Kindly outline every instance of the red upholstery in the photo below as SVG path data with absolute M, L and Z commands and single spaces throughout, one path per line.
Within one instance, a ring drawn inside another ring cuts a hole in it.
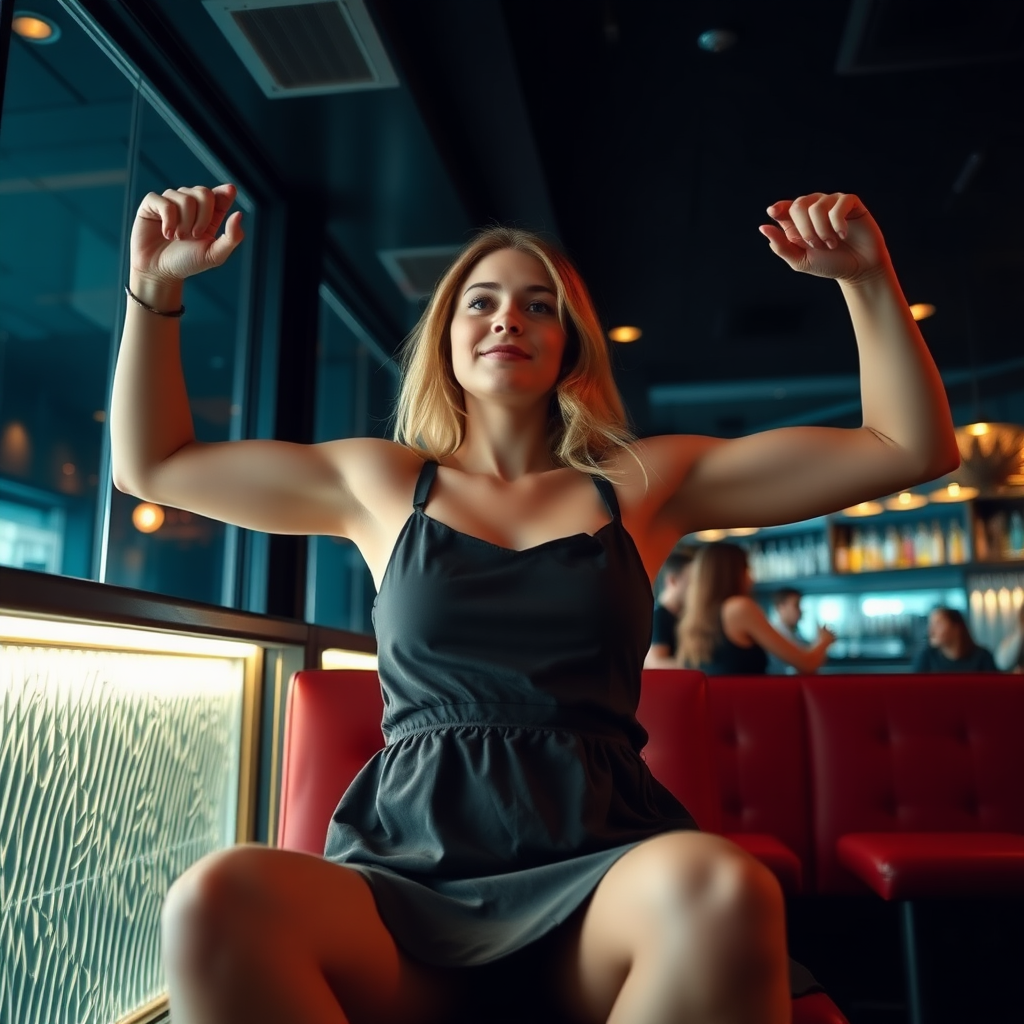
M 685 805 L 703 831 L 720 832 L 720 809 L 714 783 L 710 749 L 705 677 L 701 671 L 678 669 L 651 669 L 644 671 L 637 717 L 649 734 L 649 742 L 642 753 L 652 774 Z
M 278 846 L 319 854 L 323 849 L 328 822 L 346 786 L 383 742 L 380 725 L 383 708 L 377 672 L 362 670 L 313 670 L 296 673 L 291 680 L 286 711 L 278 835 Z M 644 673 L 644 690 L 638 715 L 652 737 L 644 753 L 655 776 L 686 804 L 702 827 L 718 821 L 719 810 L 709 754 L 705 681 L 701 672 L 653 670 Z M 816 994 L 793 1001 L 793 1024 L 847 1024 L 846 1019 L 825 994 Z
M 713 677 L 708 679 L 708 699 L 723 832 L 771 868 L 788 894 L 802 892 L 812 863 L 809 784 L 805 719 L 800 679 L 793 676 L 763 677 Z
M 1003 841 L 992 833 L 1024 834 L 1024 680 L 1010 675 L 964 675 L 820 677 L 801 680 L 806 701 L 813 795 L 817 891 L 831 893 L 866 891 L 848 865 L 864 863 L 865 843 L 844 846 L 853 861 L 841 862 L 837 848 L 841 837 L 856 833 L 932 833 L 931 869 L 926 870 L 920 848 L 912 870 L 908 842 L 900 852 L 893 843 L 889 852 L 902 857 L 901 892 L 917 894 L 910 882 L 915 878 L 932 893 L 964 892 L 968 877 L 948 874 L 942 886 L 936 873 L 941 848 L 947 850 L 946 868 L 964 862 L 966 846 L 955 844 L 941 833 L 971 833 L 979 850 L 991 846 L 982 859 L 990 859 Z M 978 879 L 977 863 L 972 864 L 969 877 Z M 870 878 L 876 869 L 864 868 Z
M 364 765 L 384 744 L 381 728 L 383 705 L 378 675 L 375 670 L 312 670 L 295 673 L 289 686 L 282 767 L 278 846 L 318 854 L 323 854 L 328 824 L 344 790 Z
M 1024 895 L 1024 836 L 1001 833 L 926 833 L 853 833 L 842 836 L 837 843 L 838 860 L 885 899 L 909 899 L 934 896 L 949 896 Z

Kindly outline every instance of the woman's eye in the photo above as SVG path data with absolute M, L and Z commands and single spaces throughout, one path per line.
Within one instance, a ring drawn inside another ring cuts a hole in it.
M 550 314 L 554 312 L 550 305 L 541 301 L 535 301 L 530 304 L 528 308 L 530 312 L 546 314 Z
M 480 310 L 486 308 L 486 304 L 490 301 L 487 296 L 478 296 L 469 300 L 467 308 Z

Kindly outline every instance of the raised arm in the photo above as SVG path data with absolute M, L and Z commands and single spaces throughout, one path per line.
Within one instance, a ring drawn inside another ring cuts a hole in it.
M 179 317 L 164 315 L 181 308 L 184 279 L 223 264 L 243 239 L 240 211 L 226 216 L 237 194 L 232 184 L 213 188 L 185 188 L 147 195 L 140 205 L 132 231 L 129 286 L 136 299 L 128 298 L 124 329 L 116 367 L 110 416 L 113 479 L 118 490 L 249 528 L 278 533 L 328 533 L 345 534 L 360 509 L 343 468 L 368 460 L 386 442 L 370 439 L 303 445 L 258 440 L 205 444 L 196 441 L 179 352 Z
M 814 644 L 807 646 L 798 645 L 774 628 L 756 601 L 746 595 L 738 595 L 725 600 L 722 610 L 722 625 L 730 639 L 749 639 L 782 661 L 794 667 L 802 674 L 815 674 L 826 661 L 828 649 L 835 640 L 834 634 L 826 628 L 820 627 Z
M 711 527 L 765 526 L 812 517 L 941 476 L 960 464 L 951 417 L 941 378 L 905 300 L 877 224 L 855 195 L 817 193 L 772 205 L 767 212 L 777 223 L 760 227 L 772 250 L 796 271 L 837 280 L 848 306 L 859 351 L 863 425 L 858 428 L 797 427 L 778 429 L 731 440 L 689 436 L 648 438 L 636 446 L 654 481 L 652 519 L 671 535 Z

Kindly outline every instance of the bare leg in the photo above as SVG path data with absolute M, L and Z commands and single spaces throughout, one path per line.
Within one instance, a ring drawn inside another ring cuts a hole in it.
M 368 885 L 358 873 L 314 856 L 252 845 L 236 847 L 208 856 L 191 868 L 172 886 L 163 911 L 163 952 L 174 1024 L 389 1024 L 426 1024 L 444 1017 L 450 983 L 450 973 L 411 962 L 397 947 L 379 917 Z
M 569 1006 L 582 1022 L 620 1024 L 789 1024 L 791 1012 L 782 894 L 773 875 L 757 861 L 723 838 L 692 831 L 657 836 L 623 856 L 608 872 L 591 899 L 567 930 L 559 962 L 559 985 Z

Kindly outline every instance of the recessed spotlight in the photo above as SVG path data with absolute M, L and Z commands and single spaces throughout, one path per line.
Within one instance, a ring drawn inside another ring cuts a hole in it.
M 642 336 L 642 332 L 640 328 L 633 326 L 619 326 L 611 329 L 608 333 L 609 338 L 613 341 L 621 343 L 628 343 L 636 341 Z
M 843 509 L 842 514 L 849 517 L 861 517 L 877 515 L 883 511 L 883 505 L 874 501 L 865 501 L 853 506 Z
M 145 502 L 139 504 L 132 510 L 132 523 L 138 531 L 145 534 L 154 533 L 164 524 L 165 514 L 162 506 Z
M 895 511 L 907 511 L 919 508 L 928 504 L 928 499 L 924 495 L 918 494 L 908 491 L 903 491 L 885 500 L 884 504 L 887 509 Z
M 27 41 L 36 44 L 48 44 L 56 42 L 60 37 L 61 32 L 58 24 L 48 17 L 34 12 L 21 10 L 14 12 L 11 25 L 12 31 Z
M 936 311 L 936 307 L 928 303 L 914 303 L 909 306 L 910 311 L 915 321 L 924 320 L 934 315 Z

